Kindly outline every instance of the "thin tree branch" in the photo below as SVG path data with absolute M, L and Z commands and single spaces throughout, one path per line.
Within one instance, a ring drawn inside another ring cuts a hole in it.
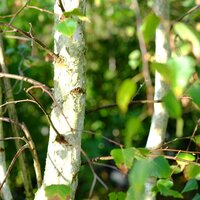
M 26 144 L 22 146 L 17 152 L 13 158 L 9 166 L 7 172 L 6 170 L 6 175 L 3 181 L 0 186 L 0 192 L 9 174 L 12 169 L 15 162 L 20 155 L 25 149 L 29 148 L 29 146 L 30 145 Z
M 31 1 L 32 0 L 28 0 L 24 5 L 25 6 L 23 6 L 15 13 L 10 21 L 7 25 L 7 27 L 10 27 L 13 22 L 16 18 L 24 9 Z M 4 32 L 6 30 L 5 28 Z
M 94 177 L 93 180 L 92 185 L 90 189 L 89 195 L 89 199 L 91 197 L 94 189 L 95 183 L 96 185 L 96 180 L 98 180 L 107 191 L 108 189 L 108 187 L 106 185 L 100 178 L 96 173 L 94 170 L 91 162 L 87 155 L 83 149 L 81 149 L 82 154 L 83 154 L 87 161 L 89 165 Z
M 195 127 L 191 137 L 189 143 L 187 147 L 187 150 L 189 150 L 193 137 L 194 138 L 197 131 L 200 125 L 200 119 L 198 119 L 198 120 Z
M 53 15 L 58 15 L 53 12 L 42 8 L 40 8 L 36 6 L 31 6 L 27 5 L 26 8 L 28 8 L 38 10 L 41 12 L 47 13 Z
M 32 155 L 34 163 L 34 166 L 36 177 L 38 189 L 42 184 L 42 177 L 40 164 L 38 156 L 36 150 L 36 148 L 30 133 L 27 128 L 25 124 L 24 123 L 20 123 L 13 120 L 9 118 L 1 117 L 0 116 L 0 120 L 5 122 L 12 123 L 20 127 L 24 133 L 26 137 L 26 140 L 24 137 L 23 139 L 29 146 L 30 151 Z
M 63 5 L 62 0 L 58 0 L 58 5 L 61 9 L 61 10 L 64 14 L 65 10 L 65 9 Z
M 58 55 L 53 52 L 51 52 L 53 51 L 38 39 L 28 32 L 26 32 L 12 25 L 8 24 L 4 22 L 0 22 L 0 26 L 8 27 L 15 31 L 16 32 L 21 34 L 31 39 L 38 45 L 43 49 L 51 56 L 52 56 L 54 60 L 56 63 L 60 63 L 63 62 L 63 58 L 62 58 Z
M 90 113 L 98 111 L 104 109 L 111 109 L 117 107 L 117 104 L 115 103 L 113 104 L 105 105 L 98 107 L 86 110 L 86 114 L 90 114 Z M 163 101 L 161 100 L 132 100 L 129 104 L 128 106 L 131 106 L 135 104 L 141 104 L 139 103 L 144 104 L 149 104 L 160 103 Z

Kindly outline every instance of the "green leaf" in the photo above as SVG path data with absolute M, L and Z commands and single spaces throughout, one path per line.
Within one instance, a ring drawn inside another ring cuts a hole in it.
M 175 198 L 181 198 L 181 199 L 183 198 L 182 194 L 175 190 L 169 189 L 173 186 L 173 182 L 170 180 L 166 179 L 162 180 L 164 179 L 161 179 L 157 181 L 157 187 L 159 192 L 164 196 L 171 196 Z
M 69 36 L 67 37 L 71 37 L 75 32 L 77 28 L 77 21 L 73 19 L 65 19 L 65 20 L 61 22 L 58 24 L 57 23 L 56 30 L 64 35 Z
M 121 192 L 115 193 L 117 192 L 113 192 L 109 193 L 109 200 L 125 200 L 126 196 L 127 195 L 123 192 Z
M 128 105 L 133 97 L 136 91 L 136 86 L 135 81 L 134 83 L 131 79 L 127 79 L 123 81 L 117 92 L 117 95 L 116 100 L 117 104 L 122 112 L 125 113 L 126 113 L 128 109 Z
M 109 193 L 108 197 L 109 195 L 109 200 L 117 200 L 117 196 L 116 192 L 113 192 Z
M 195 161 L 194 160 L 196 159 L 195 156 L 190 153 L 181 153 L 183 152 L 179 153 L 178 154 L 176 157 L 177 158 L 184 159 L 182 160 L 177 159 L 176 161 L 177 163 L 181 168 L 182 170 L 186 167 L 185 166 L 189 164 L 187 161 Z M 185 160 L 186 160 L 186 161 L 182 161 Z
M 134 158 L 134 154 L 135 152 L 134 148 L 128 148 L 124 149 L 113 149 L 111 152 L 112 157 L 113 157 L 116 164 L 119 168 L 123 165 L 124 165 L 128 168 L 130 169 L 132 166 Z
M 188 181 L 185 186 L 181 193 L 188 192 L 193 190 L 197 190 L 198 189 L 198 185 L 197 180 L 193 179 L 192 179 Z
M 152 160 L 148 159 L 143 159 L 135 162 L 133 167 L 131 171 L 129 176 L 130 188 L 128 189 L 127 196 L 126 200 L 143 200 L 144 198 L 144 194 L 145 184 L 147 180 L 150 175 L 150 170 L 149 165 L 151 164 Z
M 199 109 L 200 107 L 200 91 L 199 93 L 200 89 L 200 84 L 198 83 L 194 83 L 188 90 L 188 94 L 192 99 L 195 104 L 198 105 Z
M 119 168 L 123 165 L 130 169 L 131 168 L 133 164 L 133 160 L 135 159 L 137 160 L 146 158 L 150 151 L 148 149 L 142 148 L 138 148 L 130 147 L 132 148 L 118 149 L 113 149 L 111 152 L 111 154 L 116 164 Z
M 142 24 L 141 28 L 143 32 L 145 42 L 147 43 L 153 39 L 155 34 L 156 29 L 160 21 L 159 17 L 157 17 L 154 13 L 150 13 L 144 20 L 143 24 Z
M 196 194 L 195 195 L 192 199 L 193 200 L 199 200 L 200 198 L 200 194 L 198 193 Z
M 65 17 L 78 16 L 84 16 L 80 9 L 76 8 L 70 11 L 65 12 L 63 13 Z
M 58 185 L 52 185 L 45 187 L 45 192 L 48 199 L 49 200 L 65 200 L 69 198 L 70 198 L 71 189 L 70 186 L 62 184 Z
M 194 164 L 190 163 L 192 164 L 188 164 L 185 168 L 184 171 L 184 175 L 187 180 L 191 179 L 195 179 L 200 180 L 200 166 L 198 166 Z
M 168 112 L 169 116 L 172 118 L 176 118 L 176 119 L 181 117 L 182 113 L 182 110 L 180 102 L 179 102 L 175 96 L 172 91 L 169 91 L 164 97 L 164 99 L 163 97 L 165 107 Z
M 183 94 L 185 87 L 186 87 L 191 76 L 195 71 L 195 62 L 193 58 L 187 56 L 183 57 L 176 57 L 171 59 L 167 62 L 170 72 L 168 75 L 168 76 L 170 79 L 170 84 L 172 88 L 173 91 L 177 97 L 179 97 Z
M 124 140 L 126 148 L 127 147 L 133 146 L 132 145 L 132 141 L 134 140 L 138 140 L 140 136 L 138 133 L 140 133 L 141 128 L 142 130 L 142 125 L 140 119 L 136 118 L 137 117 L 133 117 L 129 119 L 126 124 L 124 134 L 125 140 Z
M 154 70 L 158 71 L 164 78 L 167 82 L 170 82 L 170 74 L 171 74 L 170 70 L 166 64 L 154 62 L 154 63 L 151 64 L 151 68 Z
M 174 24 L 174 29 L 177 34 L 184 40 L 186 40 L 190 42 L 191 42 L 193 51 L 193 53 L 198 59 L 200 56 L 199 54 L 200 50 L 200 37 L 198 32 L 192 27 L 187 24 L 185 24 L 181 22 Z
M 159 178 L 166 178 L 170 177 L 172 171 L 168 162 L 163 156 L 158 156 L 160 157 L 157 157 L 152 161 L 151 166 L 151 170 L 150 172 L 151 176 Z

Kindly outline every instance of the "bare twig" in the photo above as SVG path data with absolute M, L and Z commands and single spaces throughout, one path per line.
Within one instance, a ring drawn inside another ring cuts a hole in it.
M 98 107 L 86 110 L 86 114 L 90 114 L 90 113 L 98 111 L 104 109 L 109 109 L 117 107 L 117 104 L 115 103 L 113 104 L 111 104 Z M 161 100 L 132 100 L 129 104 L 128 106 L 131 106 L 135 104 L 141 104 L 139 103 L 144 104 L 149 104 L 160 103 L 163 101 Z
M 5 102 L 5 103 L 0 105 L 0 108 L 4 107 L 10 104 L 14 104 L 27 102 L 36 103 L 34 100 L 28 99 L 21 99 L 23 100 L 18 100 Z
M 28 90 L 27 93 L 35 102 L 45 115 L 47 118 L 49 122 L 49 123 L 52 127 L 58 136 L 61 137 L 60 133 L 58 131 L 54 125 L 49 114 L 47 113 L 45 109 L 42 105 L 40 102 L 39 104 L 39 102 L 30 92 L 30 90 Z
M 28 32 L 26 32 L 12 25 L 2 22 L 0 22 L 0 26 L 3 26 L 8 27 L 12 29 L 16 32 L 21 34 L 31 39 L 38 45 L 43 49 L 51 56 L 54 58 L 54 61 L 60 63 L 63 59 L 58 55 L 53 52 L 51 52 L 53 51 L 38 39 Z
M 9 174 L 12 169 L 15 162 L 20 155 L 25 149 L 29 148 L 29 146 L 30 145 L 26 144 L 22 146 L 17 152 L 13 158 L 10 164 L 6 173 L 6 175 L 0 186 L 0 190 L 1 190 Z
M 64 6 L 63 5 L 62 0 L 58 0 L 58 5 L 61 9 L 62 12 L 65 12 Z
M 189 150 L 193 137 L 194 138 L 197 131 L 199 127 L 200 123 L 200 119 L 198 119 L 198 120 L 195 127 L 191 137 L 189 143 L 187 147 L 187 150 Z
M 40 8 L 36 6 L 31 6 L 27 5 L 26 8 L 28 8 L 38 10 L 41 12 L 43 12 L 53 15 L 57 15 L 53 12 L 42 8 Z
M 97 180 L 100 182 L 98 183 L 101 183 L 103 187 L 107 190 L 108 190 L 108 187 L 106 185 L 95 172 L 94 170 L 91 162 L 87 155 L 83 149 L 81 149 L 82 154 L 83 154 L 87 161 L 93 174 L 93 178 L 94 176 L 93 180 L 90 190 L 89 194 L 89 198 L 91 197 L 93 192 L 94 188 L 95 185 Z
M 26 77 L 13 74 L 5 73 L 1 73 L 0 71 L 0 79 L 1 77 L 6 78 L 15 79 L 27 82 L 33 85 L 37 85 L 42 87 L 43 88 L 49 89 L 47 86 L 33 79 Z
M 125 145 L 123 145 L 107 137 L 101 135 L 101 137 L 107 141 L 116 145 L 120 147 L 121 148 Z M 88 133 L 94 135 L 96 134 L 92 131 L 84 130 L 83 129 L 83 133 Z
M 19 10 L 15 13 L 10 21 L 7 25 L 7 27 L 11 27 L 10 26 L 16 18 L 24 9 L 31 1 L 32 0 L 28 0 Z M 6 29 L 3 31 L 4 32 Z
M 25 141 L 29 146 L 30 151 L 32 155 L 34 162 L 34 166 L 36 177 L 38 188 L 42 185 L 42 177 L 40 164 L 39 159 L 37 154 L 35 145 L 29 132 L 25 124 L 24 123 L 20 123 L 13 120 L 9 118 L 1 117 L 0 116 L 0 120 L 3 121 L 10 123 L 12 123 L 20 127 L 24 133 L 26 137 L 27 138 L 19 138 Z
M 181 16 L 171 25 L 170 30 L 173 28 L 174 24 L 176 24 L 178 22 L 182 21 L 183 19 L 184 18 L 194 12 L 198 10 L 199 8 L 200 10 L 200 5 L 197 5 L 195 6 L 190 9 L 185 13 Z

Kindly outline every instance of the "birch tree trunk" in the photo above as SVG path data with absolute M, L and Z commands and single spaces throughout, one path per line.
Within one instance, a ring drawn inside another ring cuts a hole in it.
M 170 56 L 169 33 L 169 0 L 155 0 L 154 3 L 154 11 L 156 15 L 160 17 L 160 24 L 157 29 L 156 32 L 155 44 L 156 48 L 155 53 L 155 58 L 156 62 L 162 63 L 166 63 L 166 62 Z M 154 111 L 151 124 L 149 135 L 147 141 L 146 148 L 150 149 L 154 149 L 158 147 L 162 144 L 165 137 L 167 124 L 168 122 L 168 115 L 162 103 L 158 103 L 154 104 Z M 163 79 L 163 77 L 157 72 L 156 71 L 155 77 L 155 81 L 154 100 L 161 100 L 166 93 L 167 91 L 167 85 Z M 155 180 L 150 180 L 148 184 L 147 182 L 146 189 L 146 199 L 154 199 L 151 195 L 151 189 L 152 185 L 151 181 L 155 182 L 153 181 Z
M 35 199 L 38 200 L 43 200 L 47 199 L 45 196 L 45 187 L 51 185 L 61 185 L 59 184 L 69 185 L 71 189 L 70 199 L 74 199 L 78 182 L 77 175 L 80 167 L 81 159 L 80 161 L 81 143 L 81 135 L 83 128 L 85 109 L 85 72 L 84 68 L 85 62 L 85 43 L 82 22 L 78 21 L 77 29 L 72 37 L 67 37 L 56 31 L 54 35 L 54 49 L 55 53 L 60 55 L 63 59 L 61 62 L 54 61 L 54 95 L 59 107 L 54 105 L 51 116 L 53 126 L 50 127 L 50 132 L 44 177 L 42 186 L 36 194 Z M 65 0 L 59 1 L 55 1 L 54 11 L 61 16 L 63 9 L 66 11 L 70 11 L 76 8 L 80 9 L 84 14 L 85 10 L 85 0 Z M 55 19 L 55 24 L 59 23 L 59 18 Z M 60 107 L 62 111 L 61 113 Z

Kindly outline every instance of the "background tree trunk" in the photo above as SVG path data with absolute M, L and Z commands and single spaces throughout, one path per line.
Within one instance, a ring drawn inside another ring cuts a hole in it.
M 169 33 L 169 1 L 167 0 L 155 0 L 154 3 L 154 11 L 156 15 L 160 17 L 160 24 L 157 29 L 156 31 L 155 46 L 156 47 L 155 54 L 155 61 L 161 63 L 166 63 L 166 62 L 170 56 Z M 146 148 L 150 149 L 154 149 L 158 147 L 162 144 L 165 137 L 167 124 L 168 122 L 168 114 L 164 107 L 165 106 L 161 103 L 158 103 L 154 104 L 154 111 L 153 115 L 149 134 L 146 146 Z M 155 74 L 155 83 L 154 96 L 154 100 L 161 100 L 166 93 L 167 91 L 167 85 L 163 79 L 163 78 L 157 71 Z M 153 180 L 149 180 L 149 183 L 147 183 L 146 188 L 147 190 L 146 199 L 154 199 L 151 195 L 151 191 L 152 183 Z
M 85 62 L 85 43 L 83 31 L 83 26 L 82 22 L 78 22 L 78 26 L 75 33 L 72 37 L 67 37 L 56 31 L 54 35 L 54 49 L 55 53 L 63 57 L 64 61 L 54 63 L 54 92 L 55 98 L 58 103 L 59 107 L 55 106 L 52 111 L 51 117 L 54 128 L 51 125 L 49 140 L 43 184 L 42 188 L 37 193 L 35 199 L 41 200 L 41 199 L 45 200 L 45 194 L 44 187 L 54 184 L 58 185 L 60 184 L 69 185 L 71 189 L 70 199 L 74 199 L 76 189 L 78 184 L 77 175 L 80 167 L 81 159 L 80 161 L 81 143 L 81 135 L 83 128 L 85 109 L 85 72 L 84 68 Z M 76 8 L 80 9 L 84 14 L 85 10 L 85 0 L 69 0 L 67 1 L 61 1 L 62 5 L 61 7 L 60 1 L 55 1 L 55 5 L 54 10 L 56 14 L 62 15 L 62 6 L 67 11 L 70 11 Z M 61 141 L 56 133 L 57 131 L 63 138 Z M 59 23 L 59 18 L 56 18 L 55 24 Z

